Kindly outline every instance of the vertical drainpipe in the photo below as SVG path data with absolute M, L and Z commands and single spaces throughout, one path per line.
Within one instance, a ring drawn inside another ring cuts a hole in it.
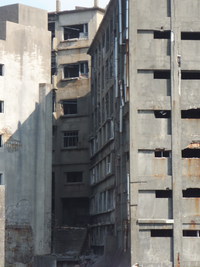
M 115 74 L 114 72 L 115 78 L 115 97 L 118 97 L 118 39 L 119 38 L 115 37 L 115 47 L 114 51 L 115 53 L 115 57 L 114 61 L 115 60 L 114 64 L 115 68 Z

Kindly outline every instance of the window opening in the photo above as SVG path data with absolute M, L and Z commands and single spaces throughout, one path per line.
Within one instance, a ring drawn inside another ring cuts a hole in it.
M 78 25 L 71 25 L 64 27 L 64 40 L 67 40 L 76 38 L 80 39 L 78 38 L 87 38 L 88 36 L 88 24 L 80 24 Z
M 0 173 L 0 185 L 3 185 L 3 175 L 4 174 Z
M 63 113 L 64 115 L 77 114 L 77 99 L 72 99 L 70 100 L 64 100 L 62 101 Z
M 186 80 L 199 80 L 200 78 L 200 72 L 198 71 L 182 71 L 181 74 L 181 79 Z
M 52 35 L 52 40 L 55 36 L 55 22 L 52 22 L 48 23 L 48 31 L 51 31 Z
M 181 113 L 181 118 L 192 118 L 190 119 L 200 118 L 200 109 L 192 109 L 188 110 L 182 110 Z
M 0 76 L 3 76 L 4 74 L 4 65 L 2 64 L 0 64 Z
M 68 131 L 63 133 L 64 137 L 64 146 L 65 148 L 72 147 L 77 147 L 78 145 L 78 131 Z
M 200 196 L 200 189 L 198 188 L 189 188 L 187 189 L 182 191 L 183 197 L 188 198 L 199 198 Z
M 171 229 L 154 229 L 156 230 L 151 230 L 151 237 L 172 237 L 173 235 L 173 230 Z
M 158 71 L 154 71 L 154 79 L 170 79 L 171 75 L 169 70 L 156 70 Z
M 4 111 L 4 101 L 0 101 L 0 113 L 3 113 Z
M 171 32 L 169 31 L 154 31 L 154 39 L 170 39 Z
M 156 150 L 155 153 L 155 157 L 163 157 L 168 158 L 166 157 L 171 157 L 171 151 L 163 150 Z
M 197 149 L 188 149 L 190 148 L 182 150 L 182 158 L 200 158 L 200 149 L 195 148 Z
M 198 230 L 183 230 L 183 236 L 188 237 L 200 237 L 200 232 L 199 234 L 200 231 Z
M 155 193 L 156 198 L 172 198 L 172 190 L 156 190 Z
M 83 173 L 81 172 L 67 172 L 66 174 L 65 172 L 66 178 L 66 183 L 79 183 L 83 181 Z
M 79 62 L 81 63 L 69 64 L 65 65 L 64 68 L 64 78 L 71 78 L 84 77 L 88 77 L 88 62 Z
M 154 110 L 154 114 L 156 118 L 171 118 L 171 111 L 169 110 Z
M 200 40 L 200 32 L 181 32 L 181 40 Z

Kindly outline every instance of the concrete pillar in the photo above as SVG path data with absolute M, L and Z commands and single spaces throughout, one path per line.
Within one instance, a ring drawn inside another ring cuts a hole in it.
M 98 7 L 99 5 L 98 4 L 98 0 L 94 0 L 94 7 Z
M 60 12 L 61 10 L 61 0 L 56 0 L 56 12 Z

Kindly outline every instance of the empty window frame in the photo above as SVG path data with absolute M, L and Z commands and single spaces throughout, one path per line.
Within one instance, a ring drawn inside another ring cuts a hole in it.
M 64 148 L 77 147 L 78 145 L 78 131 L 67 131 L 63 133 L 63 144 Z
M 81 24 L 65 26 L 64 29 L 64 40 L 68 40 L 78 38 L 76 39 L 87 38 L 88 36 L 88 25 L 87 23 L 85 24 Z
M 81 183 L 83 180 L 83 173 L 81 172 L 66 172 L 65 175 L 66 179 L 66 183 Z
M 170 39 L 171 32 L 169 31 L 154 31 L 154 39 Z
M 69 100 L 63 100 L 62 103 L 63 113 L 64 115 L 77 114 L 77 99 L 71 99 Z
M 154 155 L 155 153 L 155 157 L 162 157 L 167 158 L 171 157 L 171 151 L 165 150 L 155 150 Z
M 154 70 L 153 74 L 154 72 L 154 79 L 170 79 L 171 75 L 170 70 Z
M 0 76 L 3 76 L 4 74 L 4 65 L 2 64 L 0 64 Z
M 198 118 L 199 120 L 200 116 L 200 109 L 191 109 L 189 110 L 182 110 L 181 113 L 181 118 L 185 119 L 186 118 L 196 119 Z
M 182 194 L 184 198 L 200 198 L 200 188 L 189 188 L 187 189 L 182 191 Z
M 200 40 L 200 32 L 181 32 L 181 40 Z
M 171 229 L 153 229 L 155 230 L 151 230 L 151 237 L 172 237 L 173 235 L 173 230 Z
M 71 78 L 84 77 L 88 77 L 88 62 L 86 61 L 82 62 L 72 64 L 68 64 L 64 66 L 64 78 Z
M 200 231 L 198 230 L 183 230 L 183 236 L 186 237 L 200 237 Z
M 156 190 L 155 193 L 155 197 L 158 198 L 172 198 L 172 190 Z
M 156 118 L 171 118 L 171 111 L 169 110 L 154 110 L 154 114 Z
M 182 150 L 182 158 L 200 158 L 200 149 L 196 148 L 192 149 L 187 148 L 189 149 L 186 149 Z
M 4 101 L 0 101 L 0 113 L 3 113 L 4 111 Z
M 184 80 L 199 80 L 200 78 L 200 71 L 195 71 L 195 70 L 193 71 L 182 71 L 181 74 L 181 79 Z

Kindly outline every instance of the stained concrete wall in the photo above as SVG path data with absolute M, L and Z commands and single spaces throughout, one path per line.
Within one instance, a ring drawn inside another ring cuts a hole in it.
M 50 253 L 51 231 L 51 121 L 51 97 L 50 74 L 50 34 L 47 30 L 46 24 L 47 12 L 20 5 L 13 5 L 0 8 L 0 13 L 6 15 L 1 18 L 6 20 L 8 17 L 15 22 L 8 21 L 3 23 L 6 27 L 6 39 L 0 41 L 0 61 L 4 66 L 4 70 L 3 74 L 0 78 L 1 89 L 0 90 L 0 97 L 4 102 L 4 111 L 1 115 L 0 131 L 3 137 L 3 146 L 1 149 L 0 170 L 4 175 L 5 188 L 6 232 L 6 264 L 9 266 L 32 266 L 34 255 L 42 255 Z

